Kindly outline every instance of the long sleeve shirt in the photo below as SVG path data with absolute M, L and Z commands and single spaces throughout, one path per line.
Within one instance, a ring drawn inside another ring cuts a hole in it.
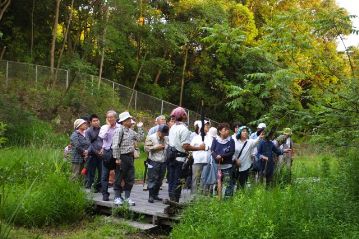
M 258 148 L 258 156 L 259 158 L 263 158 L 263 156 L 264 156 L 268 157 L 268 161 L 274 161 L 274 153 L 278 155 L 282 155 L 283 153 L 283 151 L 277 148 L 272 141 L 268 141 L 264 140 L 260 142 Z
M 87 151 L 90 144 L 89 140 L 83 135 L 78 131 L 77 130 L 73 132 L 70 138 L 72 147 L 72 163 L 79 164 L 83 163 L 84 159 L 84 152 L 86 149 Z
M 238 158 L 238 156 L 242 148 L 244 149 L 243 150 L 239 159 L 240 163 L 241 167 L 240 165 L 239 171 L 244 171 L 250 168 L 250 167 L 252 163 L 251 157 L 254 150 L 257 146 L 260 140 L 259 136 L 257 139 L 248 139 L 244 141 L 239 140 L 241 139 L 236 139 L 235 142 L 235 152 L 233 156 L 233 160 L 237 160 Z M 244 148 L 243 147 L 245 143 L 246 141 L 247 143 Z
M 135 142 L 143 141 L 144 137 L 144 131 L 142 127 L 139 127 L 137 132 L 129 128 L 125 127 L 121 125 L 115 131 L 112 142 L 113 157 L 116 158 L 120 158 L 120 155 L 123 154 L 134 153 L 135 149 Z
M 211 155 L 211 151 L 207 150 L 195 151 L 192 153 L 194 161 L 194 164 L 204 163 L 208 163 Z M 213 137 L 208 135 L 206 135 L 203 143 L 201 135 L 197 135 L 192 139 L 191 144 L 191 146 L 193 146 L 197 147 L 204 143 L 206 147 L 207 148 L 211 148 L 212 143 L 213 141 Z
M 116 124 L 114 127 L 110 127 L 110 126 L 106 124 L 101 127 L 99 134 L 99 136 L 102 140 L 102 148 L 106 150 L 108 150 L 111 148 L 113 137 L 117 128 L 120 127 Z
M 102 146 L 102 140 L 99 136 L 100 128 L 97 128 L 91 127 L 87 130 L 86 131 L 86 138 L 90 141 L 90 145 L 88 150 L 89 154 L 94 155 L 98 153 L 101 150 Z
M 149 152 L 149 159 L 156 162 L 165 162 L 166 158 L 166 154 L 165 151 L 168 144 L 168 137 L 164 137 L 163 139 L 160 139 L 157 134 L 158 133 L 154 133 L 154 134 L 147 136 L 144 147 L 145 151 Z M 163 149 L 159 149 L 157 148 L 160 144 L 165 146 L 165 148 Z
M 232 163 L 233 163 L 232 159 L 233 155 L 235 152 L 235 144 L 234 140 L 230 137 L 224 140 L 218 137 L 217 138 L 213 140 L 211 148 L 213 160 L 214 158 L 217 164 L 218 164 L 217 156 L 220 155 L 223 159 L 223 160 L 220 164 L 227 165 L 227 167 L 231 167 Z

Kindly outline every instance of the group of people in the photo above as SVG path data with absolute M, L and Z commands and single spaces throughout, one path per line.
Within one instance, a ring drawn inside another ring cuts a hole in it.
M 135 181 L 135 169 L 134 165 L 138 144 L 145 139 L 144 148 L 148 155 L 146 162 L 148 170 L 147 185 L 149 195 L 148 202 L 152 203 L 163 200 L 159 197 L 159 191 L 166 177 L 168 184 L 168 194 L 171 201 L 179 202 L 181 195 L 182 188 L 186 186 L 191 188 L 191 195 L 217 193 L 221 196 L 227 197 L 232 196 L 235 190 L 245 188 L 249 177 L 253 173 L 258 181 L 263 179 L 267 185 L 271 184 L 276 165 L 283 165 L 291 170 L 293 142 L 291 138 L 292 133 L 289 128 L 283 129 L 283 134 L 273 141 L 273 131 L 267 132 L 265 123 L 259 124 L 256 132 L 251 135 L 251 128 L 235 122 L 233 129 L 234 133 L 232 136 L 229 123 L 220 123 L 217 128 L 211 127 L 211 122 L 204 120 L 194 122 L 195 131 L 191 132 L 188 127 L 186 110 L 181 107 L 176 107 L 171 113 L 169 119 L 161 115 L 156 118 L 156 125 L 149 130 L 146 139 L 142 122 L 136 123 L 128 111 L 118 115 L 115 111 L 111 110 L 106 113 L 106 124 L 101 127 L 99 117 L 94 114 L 89 118 L 89 122 L 83 119 L 77 119 L 74 123 L 74 131 L 70 137 L 71 145 L 72 179 L 79 178 L 86 162 L 87 174 L 85 184 L 85 188 L 92 188 L 96 192 L 102 192 L 103 201 L 109 201 L 109 178 L 111 169 L 115 171 L 115 179 L 113 184 L 114 194 L 114 204 L 121 205 L 125 202 L 134 207 L 135 202 L 131 197 L 131 191 Z

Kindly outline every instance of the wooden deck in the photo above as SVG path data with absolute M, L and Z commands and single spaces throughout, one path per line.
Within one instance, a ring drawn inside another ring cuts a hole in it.
M 131 194 L 131 199 L 137 204 L 134 206 L 129 206 L 130 211 L 143 215 L 150 219 L 152 224 L 157 224 L 161 223 L 166 224 L 170 223 L 179 219 L 179 215 L 171 216 L 164 213 L 164 210 L 168 205 L 163 204 L 161 201 L 156 201 L 153 203 L 148 203 L 148 191 L 143 191 L 143 184 L 136 184 L 133 188 Z M 109 188 L 110 197 L 110 201 L 102 201 L 102 193 L 92 193 L 88 190 L 89 197 L 93 200 L 95 204 L 98 209 L 105 213 L 111 214 L 112 208 L 118 207 L 114 203 L 114 193 L 113 188 Z M 191 200 L 190 190 L 184 189 L 181 195 L 180 203 L 185 203 Z M 162 189 L 159 193 L 159 197 L 164 199 L 168 199 L 168 185 L 163 183 Z

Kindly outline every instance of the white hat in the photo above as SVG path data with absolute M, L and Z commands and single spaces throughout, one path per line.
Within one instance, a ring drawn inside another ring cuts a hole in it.
M 194 122 L 194 127 L 198 126 L 200 130 L 202 127 L 202 122 L 199 120 L 198 120 Z M 210 121 L 204 120 L 204 124 L 208 124 L 209 122 Z
M 218 133 L 218 132 L 217 128 L 213 127 L 211 127 L 208 132 L 208 135 L 214 137 L 216 137 Z
M 266 124 L 264 123 L 260 123 L 257 128 L 264 129 L 262 128 L 266 128 Z
M 194 123 L 194 127 L 195 127 L 201 123 L 201 121 L 200 120 L 196 120 Z
M 82 119 L 76 119 L 74 122 L 74 128 L 75 130 L 79 128 L 82 124 L 86 123 L 88 122 Z
M 128 113 L 130 112 L 125 111 L 127 112 L 122 112 L 119 116 L 119 122 L 122 122 L 128 119 L 128 118 L 132 118 L 132 116 Z

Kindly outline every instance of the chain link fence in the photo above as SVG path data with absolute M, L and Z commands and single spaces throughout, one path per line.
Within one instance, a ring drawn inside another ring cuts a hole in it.
M 25 63 L 0 60 L 0 79 L 2 79 L 0 85 L 1 90 L 6 91 L 8 90 L 10 85 L 15 86 L 10 88 L 17 89 L 16 85 L 20 83 L 43 88 L 50 88 L 56 86 L 56 88 L 64 91 L 68 91 L 74 86 L 81 90 L 80 94 L 90 94 L 92 95 L 105 94 L 107 99 L 110 97 L 112 101 L 112 105 L 121 110 L 128 110 L 138 112 L 142 112 L 154 118 L 159 115 L 169 115 L 173 109 L 177 107 L 177 105 L 171 103 L 141 92 L 132 89 L 128 87 L 107 79 L 103 78 L 101 80 L 100 88 L 106 88 L 105 92 L 99 93 L 98 80 L 99 80 L 98 76 L 76 72 L 72 72 L 68 70 L 60 69 L 52 74 L 50 67 Z M 200 119 L 200 115 L 196 112 L 186 109 L 188 114 L 188 125 L 192 128 L 195 121 Z M 216 121 L 206 118 L 214 126 L 219 125 Z

